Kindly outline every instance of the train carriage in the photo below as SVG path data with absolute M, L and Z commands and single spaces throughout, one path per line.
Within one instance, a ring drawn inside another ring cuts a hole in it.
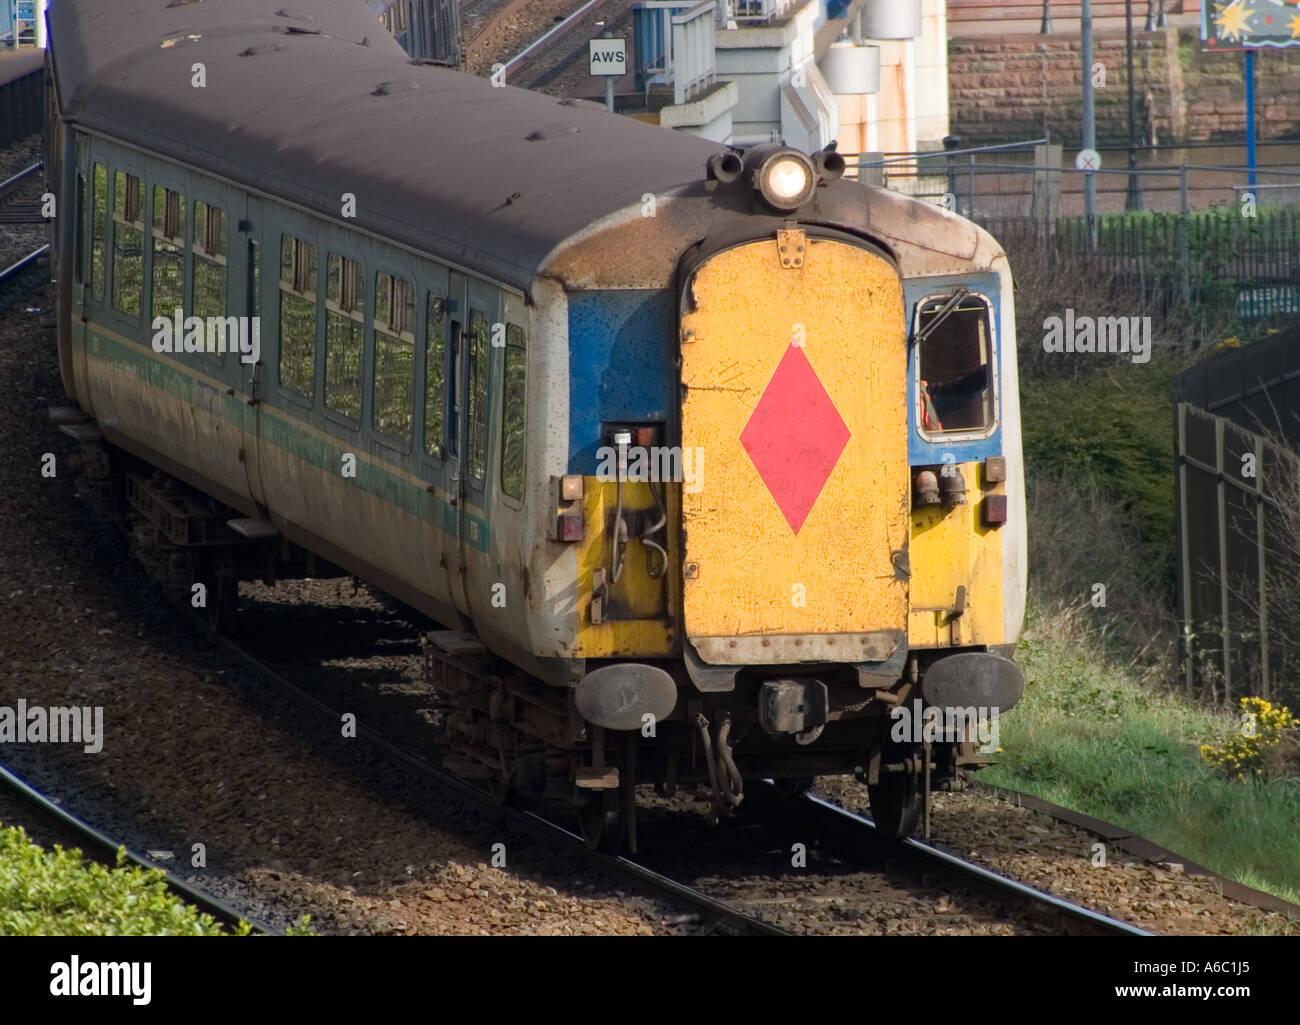
M 887 833 L 911 831 L 927 787 L 974 759 L 970 730 L 901 736 L 899 713 L 916 707 L 1005 710 L 1020 696 L 1021 677 L 1008 658 L 1024 615 L 1024 512 L 1011 279 L 1004 253 L 984 231 L 948 212 L 845 179 L 840 156 L 770 145 L 739 152 L 592 108 L 410 61 L 360 2 L 302 0 L 291 10 L 260 0 L 209 5 L 63 0 L 51 13 L 51 166 L 61 203 L 55 230 L 60 362 L 72 406 L 57 414 L 82 447 L 83 489 L 109 513 L 125 517 L 147 566 L 178 590 L 204 583 L 214 612 L 234 603 L 238 580 L 346 571 L 368 580 L 441 624 L 425 638 L 429 677 L 445 697 L 449 764 L 495 789 L 572 800 L 593 846 L 635 842 L 635 783 L 708 786 L 717 812 L 740 803 L 746 781 L 770 777 L 797 789 L 817 774 L 858 772 Z

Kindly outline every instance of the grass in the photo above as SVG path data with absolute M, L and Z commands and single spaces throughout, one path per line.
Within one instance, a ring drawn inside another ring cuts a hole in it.
M 1066 637 L 1034 637 L 1032 630 L 1020 644 L 1017 657 L 1026 675 L 1025 696 L 1001 721 L 1001 761 L 978 774 L 986 782 L 1026 792 L 1121 826 L 1245 884 L 1300 904 L 1300 774 L 1263 781 L 1232 782 L 1200 760 L 1199 744 L 1219 741 L 1233 724 L 1227 715 L 1140 684 L 1132 674 L 1093 655 L 1083 642 Z

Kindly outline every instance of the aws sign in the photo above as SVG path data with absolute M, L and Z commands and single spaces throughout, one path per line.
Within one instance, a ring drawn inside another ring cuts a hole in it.
M 621 76 L 627 71 L 626 56 L 626 39 L 600 38 L 589 40 L 590 74 L 594 76 Z

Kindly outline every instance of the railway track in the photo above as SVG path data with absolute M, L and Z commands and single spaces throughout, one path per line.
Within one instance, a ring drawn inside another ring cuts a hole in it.
M 792 826 L 823 850 L 833 850 L 852 871 L 873 872 L 875 865 L 900 865 L 910 877 L 941 880 L 943 886 L 997 909 L 1003 909 L 1045 931 L 1084 935 L 1150 935 L 1145 930 L 1042 892 L 913 839 L 897 846 L 881 839 L 869 819 L 807 794 L 794 801 L 774 800 L 774 788 L 750 787 L 748 801 L 771 812 L 757 816 L 787 833 Z M 436 765 L 360 722 L 357 735 L 481 813 L 501 820 L 653 895 L 686 908 L 704 920 L 735 934 L 794 935 L 798 932 L 762 917 L 784 901 L 765 895 L 751 901 L 716 896 L 705 887 L 680 882 L 674 869 L 658 866 L 658 859 L 618 857 L 590 852 L 581 838 L 560 824 L 531 811 L 505 806 L 483 789 Z M 308 706 L 333 723 L 339 722 L 341 712 L 305 689 L 244 645 L 212 631 L 205 621 L 192 617 L 213 643 L 256 676 Z
M 585 45 L 585 38 L 575 41 L 572 31 L 598 10 L 605 0 L 580 0 L 577 7 L 564 15 L 556 14 L 557 21 L 549 24 L 521 50 L 503 59 L 503 53 L 510 40 L 518 37 L 517 19 L 537 13 L 529 8 L 530 0 L 511 0 L 493 13 L 486 13 L 492 0 L 480 0 L 476 4 L 462 8 L 462 15 L 471 23 L 479 10 L 484 12 L 475 27 L 473 39 L 466 46 L 467 66 L 481 74 L 501 75 L 509 83 L 534 88 L 540 83 L 533 80 L 536 74 L 545 70 L 540 66 L 559 56 L 556 63 L 564 67 Z
M 41 792 L 4 766 L 0 765 L 0 785 L 26 801 L 40 817 L 74 833 L 83 845 L 83 852 L 97 852 L 100 860 L 109 865 L 115 864 L 116 853 L 120 848 L 125 849 L 127 862 L 138 867 L 162 872 L 169 890 L 180 899 L 209 915 L 217 921 L 233 928 L 246 921 L 257 934 L 279 934 L 276 930 L 241 912 L 220 898 L 194 886 L 149 858 L 146 854 L 135 851 L 64 808 L 53 798 Z
M 39 200 L 16 200 L 11 198 L 43 171 L 43 163 L 38 161 L 0 182 L 0 229 L 44 224 L 45 220 L 41 214 L 41 204 Z M 48 253 L 48 244 L 36 247 L 8 266 L 0 266 L 0 285 L 11 279 L 15 278 L 25 270 L 33 266 Z
M 1119 935 L 1150 936 L 1148 931 L 1038 890 L 953 855 L 915 838 L 908 838 L 896 844 L 896 851 L 902 861 L 918 871 L 930 874 L 937 873 L 947 886 L 966 889 L 987 898 L 1007 904 L 1044 925 L 1071 935 Z M 792 812 L 811 824 L 819 836 L 834 836 L 841 842 L 878 846 L 882 843 L 870 819 L 813 795 L 805 794 L 800 797 Z
M 366 725 L 358 721 L 357 736 L 414 771 L 476 811 L 501 820 L 536 839 L 582 859 L 607 874 L 620 878 L 648 895 L 657 896 L 684 908 L 733 934 L 788 935 L 788 931 L 626 858 L 589 851 L 582 838 L 560 825 L 531 811 L 501 805 L 486 791 L 394 743 Z M 333 723 L 339 723 L 342 712 L 317 698 L 238 643 L 213 631 L 206 621 L 191 614 L 191 619 L 222 651 L 260 679 L 306 705 Z
M 9 266 L 0 270 L 0 285 L 16 277 L 24 271 L 36 265 L 38 261 L 47 255 L 49 250 L 49 244 L 43 244 Z
M 39 201 L 10 201 L 9 197 L 30 180 L 42 172 L 44 163 L 38 161 L 0 183 L 0 203 L 7 203 L 6 207 L 0 207 L 0 225 L 21 225 L 46 223 L 41 214 L 41 205 Z

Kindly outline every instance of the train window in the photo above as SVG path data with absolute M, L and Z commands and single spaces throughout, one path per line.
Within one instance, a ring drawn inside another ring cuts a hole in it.
M 93 170 L 92 237 L 92 297 L 96 302 L 104 300 L 105 288 L 105 269 L 106 247 L 105 217 L 108 204 L 108 193 L 107 172 L 104 164 L 95 162 Z
M 446 329 L 446 303 L 442 297 L 431 294 L 427 298 L 427 311 L 425 341 L 425 403 L 424 442 L 426 452 L 431 455 L 441 455 L 444 421 L 444 393 L 446 366 L 445 335 Z
M 375 429 L 389 437 L 409 443 L 412 437 L 413 406 L 415 291 L 411 282 L 379 271 L 376 276 L 375 331 L 375 360 L 372 421 Z
M 194 312 L 197 317 L 225 317 L 227 310 L 227 280 L 228 268 L 226 234 L 226 214 L 221 208 L 197 200 L 194 205 L 192 288 Z
M 972 295 L 963 299 L 945 315 L 944 311 L 953 302 L 946 296 L 928 299 L 920 304 L 916 331 L 921 339 L 918 355 L 918 421 L 926 437 L 988 431 L 993 426 L 995 414 L 989 306 L 982 298 Z
M 181 193 L 156 185 L 153 190 L 153 215 L 152 238 L 153 255 L 152 274 L 152 316 L 170 321 L 184 305 L 185 213 L 187 209 Z
M 118 170 L 115 175 L 114 203 L 113 304 L 119 312 L 138 317 L 141 311 L 143 287 L 144 243 L 144 224 L 142 218 L 144 184 L 140 177 Z
M 525 331 L 517 325 L 507 323 L 504 356 L 504 383 L 502 395 L 502 449 L 501 480 L 504 493 L 516 499 L 522 498 L 525 479 L 526 371 Z
M 365 306 L 364 283 L 361 267 L 357 261 L 331 253 L 327 261 L 325 406 L 360 422 L 361 417 L 361 385 Z
M 470 476 L 479 482 L 485 479 L 487 458 L 488 344 L 489 327 L 485 314 L 478 310 L 471 310 L 468 351 L 467 399 L 468 403 L 468 455 Z
M 76 240 L 74 273 L 75 281 L 79 284 L 85 281 L 85 272 L 84 249 L 86 236 L 85 229 L 86 194 L 86 184 L 84 175 L 78 172 L 77 176 L 76 213 L 77 236 Z
M 280 286 L 280 335 L 279 376 L 281 384 L 309 398 L 314 397 L 314 381 L 317 303 L 316 298 L 317 267 L 315 245 L 286 234 L 282 238 Z
M 447 446 L 449 452 L 454 456 L 459 452 L 459 440 L 461 405 L 461 394 L 460 383 L 463 379 L 464 359 L 464 337 L 463 324 L 458 320 L 453 320 L 451 327 L 451 375 L 447 387 L 448 399 L 447 403 L 448 417 L 446 424 Z

